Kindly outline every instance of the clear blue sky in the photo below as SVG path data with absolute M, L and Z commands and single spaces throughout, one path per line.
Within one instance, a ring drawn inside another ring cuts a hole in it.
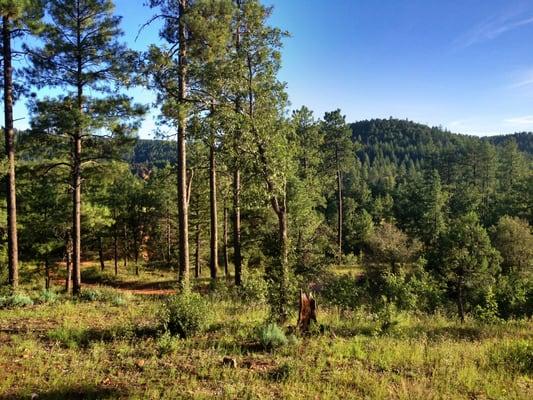
M 474 134 L 512 133 L 516 131 L 533 130 L 533 0 L 264 0 L 275 7 L 272 23 L 290 32 L 292 37 L 285 41 L 281 79 L 287 82 L 293 109 L 305 104 L 321 117 L 325 111 L 340 108 L 350 121 L 381 117 L 406 118 L 434 126 L 441 125 L 455 132 Z M 134 49 L 143 50 L 150 43 L 157 43 L 157 26 L 146 30 L 134 41 L 139 27 L 153 13 L 138 0 L 116 0 L 117 13 L 123 16 L 123 28 L 126 33 L 125 39 Z M 152 95 L 139 88 L 132 93 L 138 101 L 150 102 Z M 140 135 L 148 138 L 154 125 L 149 117 Z M 26 113 L 20 103 L 17 107 L 18 117 Z

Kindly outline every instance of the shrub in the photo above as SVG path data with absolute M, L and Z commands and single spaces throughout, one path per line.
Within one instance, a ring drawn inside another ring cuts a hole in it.
M 269 323 L 269 324 L 262 326 L 258 330 L 258 339 L 262 347 L 266 350 L 273 350 L 287 345 L 289 341 L 283 331 L 279 326 L 274 323 Z
M 511 372 L 529 375 L 533 375 L 533 343 L 526 340 L 521 340 L 513 343 L 499 344 L 491 348 L 489 358 L 492 366 L 497 368 L 502 367 Z
M 343 309 L 353 310 L 361 305 L 361 296 L 362 284 L 359 277 L 345 276 L 330 276 L 332 277 L 326 278 L 321 289 L 321 296 L 326 304 L 339 307 Z
M 239 298 L 243 303 L 251 305 L 264 304 L 267 299 L 268 287 L 267 283 L 263 277 L 258 273 L 252 273 L 247 275 L 240 286 L 236 288 L 237 294 Z
M 293 368 L 290 364 L 286 363 L 283 363 L 283 364 L 276 368 L 270 371 L 268 374 L 269 379 L 276 382 L 282 382 L 288 380 L 293 372 Z
M 37 299 L 39 303 L 44 304 L 50 304 L 54 303 L 58 300 L 59 296 L 56 292 L 53 291 L 48 289 L 43 289 L 40 293 Z
M 211 309 L 209 304 L 201 295 L 194 293 L 186 293 L 173 296 L 166 301 L 163 307 L 160 317 L 165 328 L 170 334 L 178 335 L 182 338 L 186 338 L 205 330 L 209 324 L 211 315 Z
M 95 302 L 95 301 L 102 302 L 108 302 L 116 306 L 121 306 L 127 304 L 128 296 L 127 294 L 118 292 L 117 291 L 103 288 L 97 289 L 83 289 L 77 298 L 82 301 Z
M 21 307 L 30 306 L 34 304 L 33 300 L 27 295 L 22 293 L 17 293 L 9 295 L 0 297 L 0 308 L 14 308 Z
M 179 345 L 177 339 L 168 332 L 165 332 L 157 341 L 157 346 L 159 357 L 169 354 L 173 354 L 178 349 Z

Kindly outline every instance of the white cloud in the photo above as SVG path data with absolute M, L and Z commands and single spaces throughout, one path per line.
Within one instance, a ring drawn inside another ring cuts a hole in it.
M 504 120 L 504 123 L 508 125 L 521 126 L 521 127 L 532 126 L 533 128 L 533 115 L 529 115 L 527 116 L 515 117 L 507 119 Z
M 488 20 L 476 26 L 458 38 L 455 42 L 455 47 L 460 48 L 466 48 L 478 43 L 492 40 L 508 32 L 528 25 L 533 24 L 533 15 L 526 16 L 513 14 L 515 15 L 499 15 Z

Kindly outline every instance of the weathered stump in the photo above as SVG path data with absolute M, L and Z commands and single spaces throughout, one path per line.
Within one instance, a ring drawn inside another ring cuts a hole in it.
M 316 301 L 311 294 L 308 294 L 300 290 L 299 309 L 299 314 L 297 327 L 301 333 L 305 333 L 309 332 L 309 328 L 312 321 L 316 323 L 317 322 L 316 311 Z

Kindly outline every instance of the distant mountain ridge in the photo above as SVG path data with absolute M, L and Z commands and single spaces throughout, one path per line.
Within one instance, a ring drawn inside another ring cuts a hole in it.
M 486 141 L 496 146 L 502 146 L 509 141 L 514 139 L 519 149 L 533 157 L 533 133 L 526 132 L 504 135 L 479 137 L 454 133 L 439 127 L 430 127 L 426 125 L 410 121 L 390 118 L 391 119 L 379 119 L 365 120 L 350 124 L 353 139 L 363 146 L 357 153 L 362 160 L 367 157 L 371 160 L 384 157 L 399 162 L 410 160 L 418 162 L 431 157 L 437 153 L 452 152 L 477 143 L 481 141 Z M 139 139 L 136 144 L 129 162 L 135 165 L 144 164 L 160 167 L 168 163 L 175 164 L 177 155 L 175 142 L 164 140 Z

